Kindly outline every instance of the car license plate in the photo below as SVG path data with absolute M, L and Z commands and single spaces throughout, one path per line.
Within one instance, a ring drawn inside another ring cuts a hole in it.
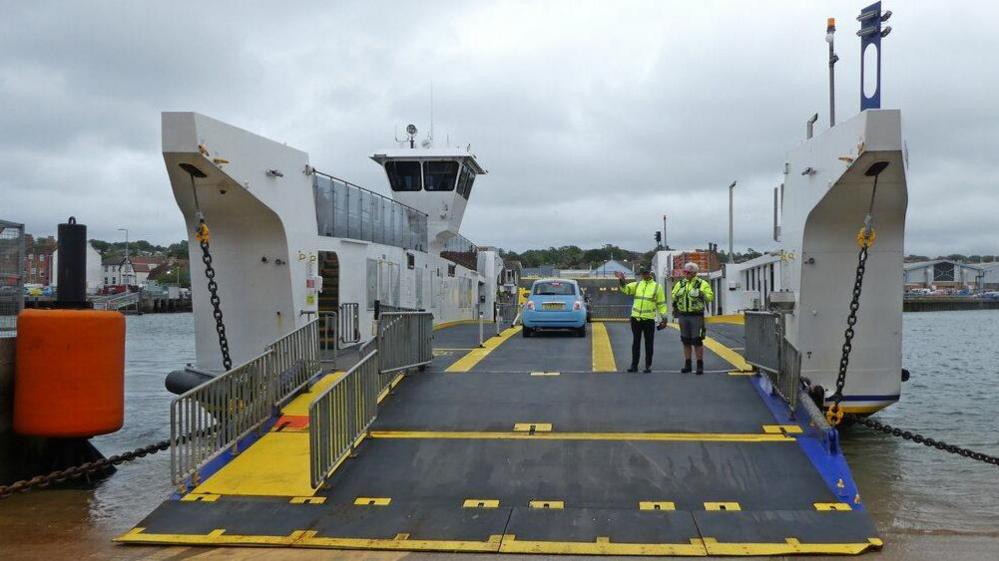
M 542 304 L 542 310 L 563 310 L 565 307 L 564 303 L 556 302 L 548 302 Z

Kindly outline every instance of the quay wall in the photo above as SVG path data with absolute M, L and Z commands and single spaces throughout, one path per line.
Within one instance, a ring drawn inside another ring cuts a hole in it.
M 957 297 L 933 297 L 931 298 L 908 298 L 903 301 L 903 311 L 908 312 L 922 312 L 943 311 L 966 310 L 999 309 L 999 300 Z

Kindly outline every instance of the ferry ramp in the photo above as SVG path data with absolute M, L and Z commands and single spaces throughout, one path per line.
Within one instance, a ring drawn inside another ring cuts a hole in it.
M 746 366 L 731 347 L 740 343 L 737 327 L 712 328 L 704 375 L 680 374 L 681 346 L 675 328 L 657 332 L 652 374 L 622 372 L 630 361 L 631 326 L 624 322 L 592 323 L 585 339 L 558 333 L 524 339 L 518 327 L 491 328 L 480 348 L 477 324 L 456 325 L 436 331 L 434 359 L 425 370 L 397 377 L 393 388 L 383 394 L 376 417 L 352 453 L 318 489 L 308 483 L 308 421 L 301 408 L 342 373 L 324 376 L 314 388 L 288 405 L 266 435 L 198 485 L 165 502 L 118 541 L 129 543 L 284 546 L 321 548 L 506 553 L 705 556 L 712 555 L 856 554 L 882 546 L 838 447 L 801 416 L 792 417 L 757 376 L 741 370 Z

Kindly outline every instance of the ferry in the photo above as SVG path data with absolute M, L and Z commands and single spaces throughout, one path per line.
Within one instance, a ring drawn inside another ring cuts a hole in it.
M 857 115 L 814 136 L 810 120 L 805 140 L 782 160 L 782 181 L 774 193 L 774 236 L 781 250 L 748 263 L 730 264 L 706 275 L 719 296 L 709 310 L 704 376 L 679 372 L 681 345 L 676 324 L 657 332 L 652 373 L 626 373 L 632 333 L 621 317 L 594 316 L 580 331 L 524 334 L 516 305 L 501 297 L 507 275 L 497 249 L 477 246 L 459 233 L 464 212 L 486 170 L 469 147 L 439 147 L 418 141 L 415 125 L 398 145 L 369 155 L 386 174 L 388 197 L 313 167 L 308 153 L 195 112 L 162 114 L 162 151 L 171 186 L 189 233 L 197 363 L 170 375 L 170 471 L 175 493 L 115 540 L 124 544 L 234 546 L 452 552 L 662 556 L 856 555 L 883 547 L 840 446 L 835 408 L 866 415 L 898 400 L 901 388 L 902 255 L 907 191 L 901 112 L 867 103 Z M 683 253 L 663 249 L 653 258 L 653 270 L 668 292 Z M 880 4 L 860 14 L 880 34 Z M 841 362 L 850 363 L 844 385 L 839 383 Z

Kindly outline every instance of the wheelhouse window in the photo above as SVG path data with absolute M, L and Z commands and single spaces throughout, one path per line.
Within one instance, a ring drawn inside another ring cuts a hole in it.
M 411 161 L 390 161 L 385 163 L 385 168 L 389 179 L 390 185 L 393 191 L 421 191 L 421 167 L 419 162 Z
M 463 164 L 457 187 L 458 194 L 467 199 L 469 198 L 471 189 L 475 178 L 475 173 L 466 165 Z
M 426 191 L 454 191 L 459 167 L 458 162 L 452 161 L 428 161 L 424 163 L 424 187 Z
M 567 283 L 555 281 L 545 282 L 537 283 L 534 288 L 534 295 L 551 296 L 570 296 L 576 294 L 575 287 L 572 283 Z

